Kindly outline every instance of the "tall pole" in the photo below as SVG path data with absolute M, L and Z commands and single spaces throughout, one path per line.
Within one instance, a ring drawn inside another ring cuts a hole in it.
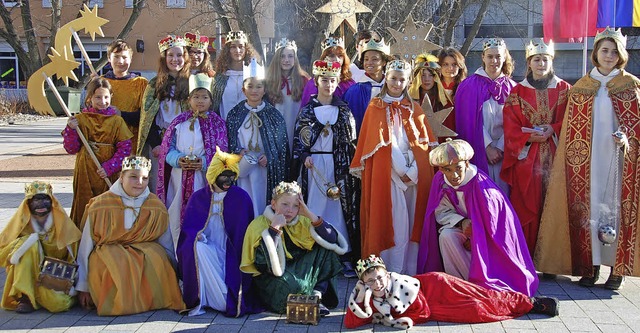
M 587 38 L 588 40 L 588 31 L 589 17 L 590 1 L 592 0 L 587 0 L 586 3 L 586 8 L 585 25 L 583 43 L 583 66 L 582 75 L 585 76 L 587 71 L 588 45 Z

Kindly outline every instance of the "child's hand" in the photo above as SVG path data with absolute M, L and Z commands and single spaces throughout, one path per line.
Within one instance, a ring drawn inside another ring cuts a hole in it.
M 313 161 L 311 157 L 312 156 L 308 156 L 305 160 L 304 164 L 306 168 L 310 169 L 313 168 Z
M 357 303 L 362 303 L 364 300 L 366 288 L 366 286 L 362 280 L 358 280 L 358 281 L 355 286 L 356 291 L 356 295 L 355 300 Z
M 302 215 L 308 217 L 313 222 L 317 221 L 319 217 L 312 212 L 311 212 L 306 204 L 303 199 L 302 194 L 299 194 L 298 197 L 299 209 L 299 213 L 297 214 Z
M 67 124 L 67 126 L 71 129 L 76 130 L 78 126 L 78 121 L 75 116 L 71 116 L 73 117 L 69 117 Z
M 105 170 L 103 169 L 105 168 L 100 167 L 99 169 L 98 167 L 97 174 L 103 179 L 109 178 L 108 177 L 108 176 Z
M 161 151 L 161 146 L 159 145 L 157 146 L 152 149 L 152 153 L 153 157 L 157 158 L 160 155 Z
M 261 155 L 258 159 L 258 164 L 262 167 L 266 167 L 267 163 L 267 159 L 265 155 Z
M 190 165 L 185 156 L 178 158 L 178 166 L 182 169 L 186 171 L 186 170 L 190 170 Z
M 81 306 L 85 309 L 92 309 L 94 306 L 91 296 L 89 292 L 84 292 L 80 291 L 79 293 L 78 291 L 78 300 Z

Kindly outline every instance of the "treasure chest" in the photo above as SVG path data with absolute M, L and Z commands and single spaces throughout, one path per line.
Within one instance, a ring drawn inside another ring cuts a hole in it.
M 292 323 L 309 324 L 318 325 L 319 319 L 320 318 L 319 311 L 320 297 L 313 295 L 289 294 L 287 299 L 286 316 L 286 323 Z
M 45 257 L 42 264 L 40 273 L 37 280 L 37 284 L 46 288 L 67 293 L 68 294 L 72 286 L 74 285 L 77 274 L 78 265 L 74 263 L 71 263 L 51 257 Z

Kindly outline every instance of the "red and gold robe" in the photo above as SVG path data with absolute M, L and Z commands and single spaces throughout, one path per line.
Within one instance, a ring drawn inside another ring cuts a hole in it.
M 599 156 L 591 156 L 592 116 L 594 99 L 601 83 L 588 75 L 578 81 L 569 94 L 561 138 L 553 168 L 539 232 L 538 242 L 534 259 L 538 270 L 550 273 L 589 276 L 593 274 L 593 268 L 590 226 L 590 160 Z M 640 97 L 640 79 L 623 71 L 606 85 L 618 123 L 626 126 L 629 143 L 629 151 L 624 155 L 620 207 L 621 224 L 618 232 L 616 260 L 612 273 L 618 275 L 640 276 L 640 239 L 638 234 L 640 223 L 638 208 L 640 201 L 640 150 L 640 115 L 638 101 Z
M 500 176 L 511 187 L 510 200 L 520 220 L 530 253 L 534 253 L 542 210 L 553 159 L 557 146 L 557 137 L 560 133 L 567 102 L 567 95 L 571 86 L 566 82 L 554 76 L 547 89 L 539 90 L 532 87 L 526 81 L 514 87 L 505 103 L 503 111 L 505 143 L 504 159 Z M 524 149 L 531 134 L 521 132 L 523 127 L 529 128 L 548 124 L 553 128 L 554 134 L 545 143 L 531 142 L 529 147 L 528 153 L 524 159 L 519 159 L 520 152 Z

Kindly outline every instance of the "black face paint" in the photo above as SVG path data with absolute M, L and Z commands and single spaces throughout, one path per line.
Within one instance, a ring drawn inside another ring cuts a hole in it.
M 41 217 L 46 216 L 52 211 L 52 200 L 48 195 L 44 194 L 35 194 L 32 198 L 28 200 L 28 205 L 30 212 L 33 216 Z
M 216 178 L 215 183 L 216 186 L 223 191 L 228 191 L 229 189 L 233 184 L 234 183 L 236 174 L 232 171 L 228 170 L 225 170 Z

